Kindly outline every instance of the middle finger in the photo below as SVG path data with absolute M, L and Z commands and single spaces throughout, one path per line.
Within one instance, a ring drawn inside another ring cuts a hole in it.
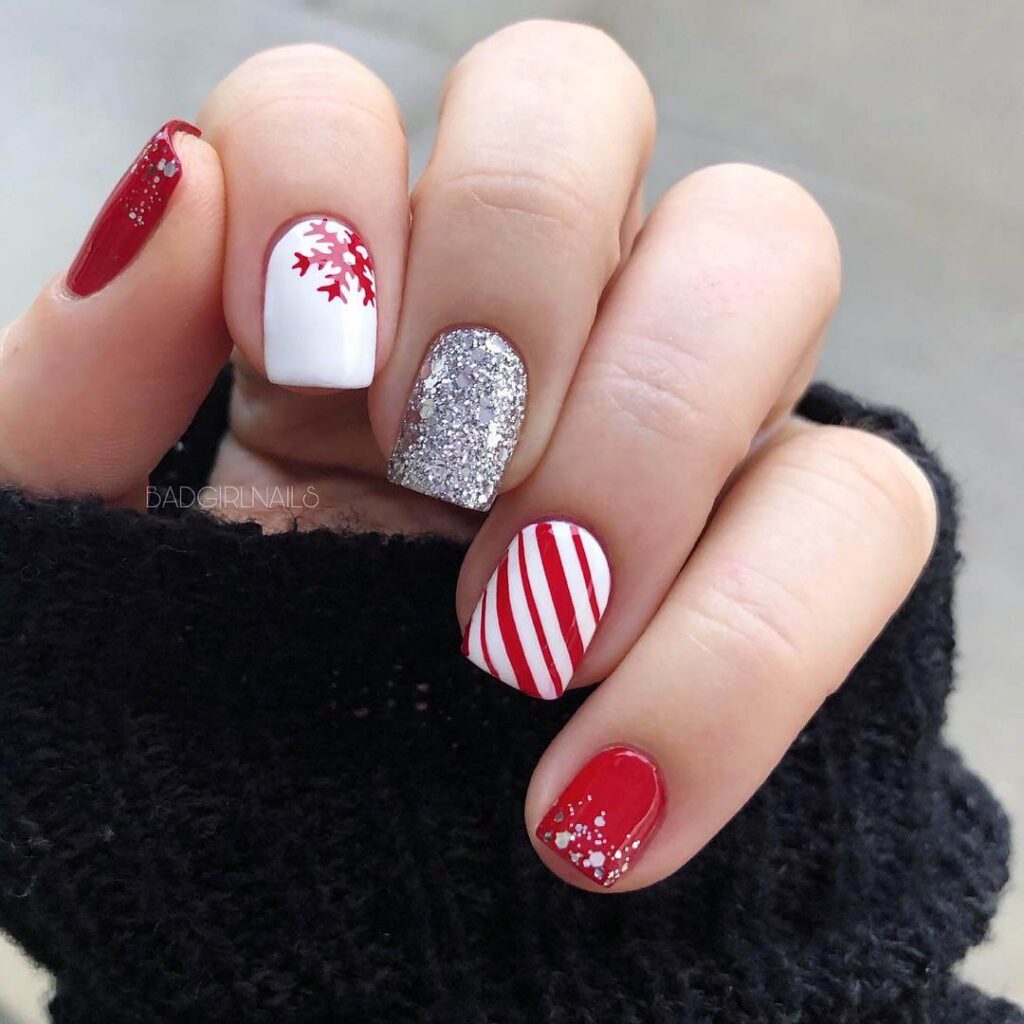
M 594 28 L 555 22 L 527 22 L 507 28 L 475 47 L 459 64 L 448 81 L 434 154 L 413 196 L 413 227 L 401 320 L 394 354 L 369 394 L 371 419 L 384 451 L 393 450 L 388 478 L 406 487 L 472 509 L 487 510 L 498 491 L 512 489 L 528 475 L 545 450 L 603 290 L 619 261 L 622 223 L 639 186 L 652 143 L 654 118 L 650 93 L 638 69 L 614 42 Z

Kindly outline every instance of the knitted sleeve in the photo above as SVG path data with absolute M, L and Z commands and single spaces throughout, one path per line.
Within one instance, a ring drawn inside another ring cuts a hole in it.
M 952 970 L 968 948 L 982 939 L 1007 875 L 1008 826 L 998 804 L 941 739 L 954 645 L 951 599 L 957 557 L 954 488 L 907 418 L 818 385 L 801 405 L 805 416 L 874 430 L 902 444 L 930 474 L 942 507 L 939 543 L 917 588 L 845 684 L 809 724 L 771 778 L 713 842 L 670 880 L 638 893 L 599 899 L 563 884 L 538 863 L 522 828 L 521 800 L 536 758 L 586 694 L 541 705 L 483 679 L 460 657 L 452 596 L 463 549 L 453 543 L 317 532 L 269 535 L 193 513 L 150 515 L 0 492 L 0 926 L 58 978 L 51 1011 L 57 1024 L 140 1022 L 410 1022 L 820 1022 L 907 1024 L 1021 1023 L 1020 1011 L 959 984 Z M 155 476 L 155 484 L 200 485 L 224 423 L 223 381 Z

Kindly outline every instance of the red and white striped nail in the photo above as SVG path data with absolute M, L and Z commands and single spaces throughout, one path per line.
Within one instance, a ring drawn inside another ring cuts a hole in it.
M 599 543 L 587 530 L 569 521 L 549 520 L 529 525 L 519 532 L 491 577 L 466 628 L 463 639 L 463 654 L 482 670 L 531 696 L 550 700 L 562 696 L 594 635 L 607 605 L 611 582 L 608 562 Z

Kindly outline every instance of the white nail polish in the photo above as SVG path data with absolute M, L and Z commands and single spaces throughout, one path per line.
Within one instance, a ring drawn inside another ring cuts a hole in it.
M 373 378 L 376 352 L 377 314 L 374 268 L 367 246 L 353 228 L 338 220 L 322 215 L 311 215 L 293 223 L 274 244 L 267 263 L 264 303 L 264 355 L 267 377 L 272 383 L 300 386 L 349 389 L 368 387 Z

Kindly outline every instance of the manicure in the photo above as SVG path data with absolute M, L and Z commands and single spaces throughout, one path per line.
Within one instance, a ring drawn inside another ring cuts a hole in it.
M 325 214 L 311 214 L 288 224 L 275 242 L 268 257 L 264 297 L 264 359 L 268 381 L 279 384 L 340 389 L 366 388 L 373 380 L 376 355 L 377 315 L 375 275 L 368 247 L 352 226 Z
M 66 282 L 67 290 L 80 297 L 86 297 L 102 289 L 131 262 L 160 223 L 172 195 L 182 177 L 181 163 L 173 144 L 173 137 L 178 131 L 200 136 L 200 130 L 184 121 L 174 120 L 164 125 L 149 141 L 116 186 L 99 213 L 68 272 Z
M 504 473 L 518 441 L 527 393 L 526 369 L 519 355 L 505 338 L 493 330 L 473 326 L 453 328 L 440 334 L 429 350 L 412 391 L 398 439 L 388 465 L 388 480 L 413 490 L 473 510 L 486 511 L 494 501 Z
M 652 761 L 634 749 L 624 746 L 615 746 L 602 751 L 589 761 L 569 784 L 536 829 L 538 839 L 591 880 L 605 888 L 615 885 L 643 853 L 660 821 L 665 805 L 665 793 L 659 772 Z
M 598 541 L 585 529 L 569 521 L 549 520 L 529 525 L 519 532 L 490 579 L 463 634 L 463 653 L 478 667 L 530 696 L 552 699 L 562 695 L 590 643 L 607 606 L 611 582 L 608 561 Z

